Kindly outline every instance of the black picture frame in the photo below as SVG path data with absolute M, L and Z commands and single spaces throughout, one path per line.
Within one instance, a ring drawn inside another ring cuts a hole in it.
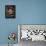
M 5 5 L 5 18 L 16 18 L 16 5 Z

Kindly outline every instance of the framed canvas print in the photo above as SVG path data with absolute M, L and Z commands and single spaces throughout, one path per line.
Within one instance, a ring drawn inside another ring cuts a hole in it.
M 16 5 L 5 5 L 5 18 L 16 18 Z
M 44 25 L 40 24 L 42 25 L 37 24 L 33 25 L 35 24 L 22 24 L 18 25 L 18 33 L 20 33 L 18 36 L 18 37 L 20 40 L 19 41 L 23 40 L 27 40 L 36 41 L 46 41 L 46 25 L 42 24 Z M 19 38 L 19 36 L 20 36 L 20 37 Z

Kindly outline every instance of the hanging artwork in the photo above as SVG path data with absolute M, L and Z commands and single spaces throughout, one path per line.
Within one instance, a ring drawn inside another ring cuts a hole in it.
M 16 5 L 6 5 L 5 8 L 5 18 L 16 18 Z
M 8 35 L 8 41 L 9 39 L 8 46 L 10 46 L 10 43 L 11 45 L 15 44 L 16 38 L 16 33 L 12 32 Z M 10 42 L 11 40 L 11 43 Z

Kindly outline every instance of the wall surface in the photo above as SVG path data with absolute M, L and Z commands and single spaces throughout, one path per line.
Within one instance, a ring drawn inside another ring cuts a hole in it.
M 17 28 L 17 24 L 46 24 L 46 0 L 13 0 L 15 1 L 11 0 L 0 0 L 0 44 L 7 44 L 8 42 L 7 35 L 8 37 L 9 32 L 16 32 L 17 33 L 18 32 Z M 8 4 L 12 4 L 16 5 L 16 19 L 6 19 L 5 16 L 5 5 L 7 5 Z M 16 42 L 17 44 L 17 40 L 16 38 Z
M 6 19 L 5 16 L 5 5 L 16 5 L 16 0 L 12 1 L 14 0 L 0 0 L 0 44 L 7 44 L 9 42 L 8 38 L 8 34 L 11 32 L 16 32 L 17 35 L 17 16 L 16 19 Z M 18 43 L 17 38 L 15 42 L 17 43 L 17 41 Z
M 17 22 L 20 24 L 46 24 L 46 0 L 16 0 L 16 5 L 17 9 L 16 7 L 17 12 L 17 16 L 19 21 Z

